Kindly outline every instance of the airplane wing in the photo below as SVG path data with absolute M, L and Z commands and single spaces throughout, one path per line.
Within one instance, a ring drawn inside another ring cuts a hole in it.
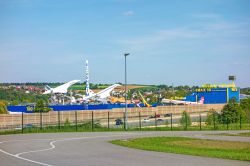
M 51 88 L 48 86 L 46 86 L 46 91 L 42 94 L 47 94 L 54 93 L 52 94 L 58 93 L 62 93 L 60 94 L 67 93 L 68 88 L 74 84 L 78 82 L 80 82 L 80 80 L 73 80 L 71 81 L 70 81 L 66 83 L 55 88 Z
M 187 102 L 186 101 L 176 100 L 166 99 L 162 99 L 162 103 L 166 103 L 179 104 L 187 104 Z
M 100 91 L 101 92 L 96 93 L 96 96 L 103 99 L 109 97 L 112 90 L 117 87 L 122 85 L 117 84 L 113 84 L 115 85 L 109 86 L 109 87 L 105 89 Z
M 166 98 L 162 99 L 162 101 L 160 102 L 165 103 L 173 103 L 172 100 L 168 99 L 164 99 Z
M 90 95 L 83 98 L 84 101 L 88 100 L 92 98 L 95 98 L 104 99 L 110 96 L 110 93 L 115 87 L 122 86 L 118 84 L 112 84 L 114 85 L 110 86 L 107 88 L 98 92 L 99 93 L 90 93 Z

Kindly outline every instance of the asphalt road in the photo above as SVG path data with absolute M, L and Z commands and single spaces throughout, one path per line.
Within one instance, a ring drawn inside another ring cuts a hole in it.
M 213 139 L 237 141 L 250 142 L 250 137 L 242 137 L 222 136 L 208 135 L 206 134 L 225 133 L 231 133 L 246 132 L 244 131 L 179 131 L 172 132 L 168 131 L 166 132 L 104 132 L 82 133 L 64 133 L 42 134 L 4 135 L 6 136 L 0 136 L 0 165 L 7 166 L 11 165 L 19 166 L 42 165 L 48 166 L 52 165 L 65 166 L 71 165 L 72 166 L 78 165 L 85 166 L 153 166 L 199 166 L 249 166 L 250 162 L 220 159 L 167 153 L 154 152 L 132 149 L 111 144 L 108 141 L 116 139 L 123 139 L 139 137 L 158 136 L 181 136 L 208 139 Z

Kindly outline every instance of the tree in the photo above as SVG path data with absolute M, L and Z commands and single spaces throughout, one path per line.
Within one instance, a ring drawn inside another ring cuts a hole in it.
M 189 114 L 185 111 L 183 111 L 182 116 L 180 120 L 181 125 L 184 126 L 190 126 L 191 124 L 191 119 Z
M 14 101 L 11 101 L 10 105 L 18 105 L 18 101 L 16 100 L 12 100 Z
M 220 122 L 221 116 L 221 115 L 213 109 L 209 110 L 209 112 L 207 113 L 207 117 L 206 122 L 208 125 L 212 125 L 216 123 L 220 123 L 221 121 Z
M 244 112 L 245 110 L 247 120 L 250 122 L 250 98 L 246 98 L 248 99 L 242 99 L 240 102 L 240 106 L 243 110 Z
M 35 107 L 34 111 L 37 112 L 41 112 L 39 111 L 43 112 L 47 112 L 51 110 L 49 107 L 48 108 L 46 104 L 45 106 L 45 102 L 43 100 L 39 99 L 36 104 Z
M 240 118 L 244 119 L 242 120 L 246 119 L 246 113 L 240 106 L 236 101 L 234 98 L 230 100 L 223 108 L 221 114 L 221 119 L 224 124 L 227 123 L 236 123 L 240 121 Z
M 7 114 L 8 113 L 7 108 L 7 106 L 5 105 L 7 105 L 4 101 L 0 101 L 0 114 Z
M 250 110 L 250 98 L 246 98 L 248 99 L 242 99 L 240 102 L 240 107 L 244 110 Z

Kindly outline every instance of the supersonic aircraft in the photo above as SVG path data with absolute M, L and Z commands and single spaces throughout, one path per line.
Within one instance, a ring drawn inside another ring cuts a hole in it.
M 66 94 L 68 90 L 69 87 L 78 82 L 80 82 L 80 80 L 73 80 L 71 81 L 70 81 L 66 83 L 55 88 L 52 88 L 47 85 L 45 87 L 45 92 L 42 94 Z

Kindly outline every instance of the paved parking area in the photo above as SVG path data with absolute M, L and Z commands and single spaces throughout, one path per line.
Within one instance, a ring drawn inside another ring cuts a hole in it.
M 23 166 L 36 165 L 53 166 L 51 165 L 66 166 L 70 165 L 73 166 L 77 165 L 96 166 L 153 166 L 164 165 L 175 166 L 221 166 L 248 166 L 250 162 L 232 160 L 228 160 L 194 156 L 166 153 L 145 151 L 141 150 L 132 149 L 111 144 L 108 141 L 116 139 L 121 139 L 154 136 L 181 136 L 199 138 L 238 141 L 250 142 L 250 137 L 241 137 L 225 136 L 207 135 L 210 134 L 247 132 L 245 131 L 172 131 L 174 132 L 166 131 L 152 132 L 114 132 L 70 133 L 29 134 L 17 135 L 6 135 L 0 136 L 0 157 L 1 165 L 10 165 Z

